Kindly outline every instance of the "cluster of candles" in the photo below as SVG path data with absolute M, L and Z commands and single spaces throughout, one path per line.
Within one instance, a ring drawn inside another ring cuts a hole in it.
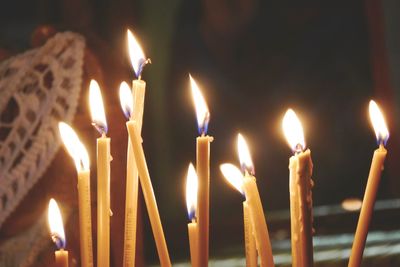
M 149 62 L 132 33 L 128 30 L 129 53 L 137 79 L 133 81 L 132 89 L 124 81 L 120 87 L 120 99 L 122 108 L 128 120 L 126 124 L 129 137 L 127 150 L 126 195 L 123 267 L 133 267 L 135 262 L 138 191 L 139 183 L 142 189 L 158 253 L 161 267 L 169 267 L 171 263 L 142 144 L 141 132 L 146 83 L 140 78 L 143 67 Z M 313 236 L 312 193 L 313 182 L 311 178 L 313 166 L 310 149 L 306 149 L 302 125 L 294 111 L 289 109 L 284 116 L 282 125 L 285 136 L 294 154 L 289 161 L 289 178 L 292 260 L 293 266 L 313 267 Z M 196 141 L 196 169 L 191 163 L 188 170 L 186 188 L 186 199 L 189 219 L 188 230 L 192 266 L 199 267 L 208 266 L 209 240 L 209 197 L 210 175 L 210 147 L 213 137 L 207 135 L 207 131 L 210 115 L 206 102 L 194 79 L 189 75 L 197 116 L 199 135 Z M 223 175 L 245 198 L 243 205 L 244 233 L 246 257 L 246 266 L 274 266 L 272 250 L 266 220 L 256 182 L 254 169 L 248 146 L 243 136 L 239 133 L 237 143 L 241 169 L 230 163 L 221 164 L 220 169 Z M 110 152 L 110 139 L 107 135 L 107 125 L 100 88 L 96 81 L 92 80 L 90 84 L 90 105 L 93 125 L 101 136 L 97 140 L 97 267 L 108 267 L 110 263 L 110 164 L 112 159 Z M 92 223 L 91 214 L 90 169 L 88 153 L 75 132 L 68 124 L 60 121 L 59 126 L 61 137 L 67 150 L 75 162 L 78 176 L 79 219 L 81 267 L 93 267 Z M 385 145 L 389 135 L 383 116 L 375 102 L 371 101 L 369 107 L 370 115 L 379 146 L 374 153 L 349 263 L 351 267 L 360 266 L 381 173 L 386 155 Z M 68 266 L 68 253 L 65 249 L 66 241 L 60 212 L 56 202 L 52 199 L 49 204 L 48 216 L 52 239 L 59 248 L 55 253 L 56 266 Z

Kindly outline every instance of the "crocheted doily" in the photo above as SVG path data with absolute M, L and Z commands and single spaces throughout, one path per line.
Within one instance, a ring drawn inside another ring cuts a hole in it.
M 56 35 L 47 41 L 45 45 L 9 59 L 0 63 L 0 227 L 6 219 L 36 182 L 40 179 L 54 157 L 60 145 L 57 122 L 62 121 L 71 121 L 75 113 L 82 82 L 84 48 L 85 44 L 83 37 L 75 33 L 65 32 Z

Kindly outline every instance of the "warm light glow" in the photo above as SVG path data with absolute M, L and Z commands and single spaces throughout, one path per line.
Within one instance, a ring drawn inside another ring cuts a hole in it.
M 383 115 L 375 101 L 371 100 L 369 103 L 369 109 L 370 119 L 372 123 L 376 136 L 377 141 L 379 145 L 381 144 L 386 145 L 386 143 L 389 137 L 389 134 L 387 126 L 384 118 Z
M 207 105 L 203 96 L 200 90 L 195 81 L 190 74 L 189 75 L 191 86 L 192 95 L 195 105 L 196 112 L 198 124 L 199 133 L 203 135 L 207 133 L 208 123 L 209 123 L 210 115 Z
M 129 86 L 126 82 L 122 82 L 120 86 L 119 94 L 121 107 L 127 119 L 128 119 L 132 116 L 133 108 L 133 99 L 132 92 Z
M 49 203 L 48 212 L 48 220 L 51 236 L 53 241 L 57 246 L 60 249 L 64 249 L 66 244 L 66 242 L 63 224 L 62 220 L 61 213 L 58 206 L 56 201 L 52 198 Z
M 227 181 L 243 195 L 245 194 L 243 188 L 243 175 L 239 169 L 234 165 L 229 163 L 225 163 L 220 165 L 220 169 L 223 175 Z
M 89 97 L 90 107 L 92 119 L 92 123 L 99 132 L 101 135 L 106 134 L 108 129 L 105 114 L 103 101 L 99 85 L 98 84 L 95 80 L 91 80 L 89 90 Z
M 239 133 L 238 136 L 237 145 L 239 158 L 242 170 L 249 173 L 249 174 L 254 175 L 255 173 L 254 167 L 248 146 L 243 136 Z
M 75 131 L 67 124 L 63 122 L 59 122 L 58 126 L 62 141 L 68 152 L 74 160 L 76 165 L 77 171 L 84 170 L 89 170 L 90 168 L 89 163 L 89 159 L 87 151 L 85 147 L 81 142 Z
M 361 209 L 362 205 L 362 200 L 357 198 L 349 198 L 342 201 L 341 205 L 344 210 L 351 211 L 356 211 Z
M 192 163 L 190 163 L 188 169 L 186 185 L 186 201 L 189 219 L 192 220 L 196 215 L 197 202 L 198 186 L 198 179 L 196 171 Z
M 301 123 L 296 114 L 292 109 L 288 109 L 288 110 L 285 115 L 282 122 L 282 126 L 284 133 L 285 136 L 291 148 L 294 152 L 300 152 L 304 150 L 305 148 L 305 144 L 303 128 Z
M 136 77 L 140 78 L 144 65 L 146 65 L 147 61 L 144 54 L 142 49 L 135 37 L 129 29 L 127 30 L 128 42 L 128 46 L 131 63 L 135 73 Z

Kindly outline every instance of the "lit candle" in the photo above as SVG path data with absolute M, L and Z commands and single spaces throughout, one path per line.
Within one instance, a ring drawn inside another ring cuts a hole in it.
M 66 242 L 61 214 L 57 204 L 55 200 L 51 199 L 49 203 L 48 212 L 48 221 L 52 240 L 57 245 L 58 249 L 55 253 L 55 267 L 68 267 L 68 252 L 69 251 L 65 250 Z
M 137 167 L 140 181 L 149 217 L 161 265 L 163 267 L 170 267 L 171 265 L 170 259 L 166 242 L 156 201 L 147 165 L 139 132 L 136 121 L 127 121 L 127 127 L 133 151 L 133 153 Z
M 389 137 L 389 134 L 383 115 L 375 102 L 371 100 L 369 104 L 369 115 L 375 131 L 377 140 L 379 147 L 374 152 L 371 165 L 368 179 L 357 226 L 348 267 L 357 267 L 361 265 L 362 258 L 368 231 L 369 225 L 372 215 L 377 192 L 382 171 L 384 167 L 384 161 L 386 157 L 387 151 L 385 148 L 386 143 Z
M 256 242 L 256 246 L 260 259 L 260 267 L 269 267 L 274 266 L 273 256 L 269 236 L 268 230 L 264 213 L 256 182 L 256 178 L 254 176 L 254 168 L 248 147 L 246 142 L 242 135 L 238 134 L 238 150 L 241 166 L 244 172 L 243 187 L 250 211 L 250 216 L 253 223 L 253 230 Z
M 111 213 L 110 204 L 110 162 L 112 158 L 110 154 L 110 139 L 106 135 L 108 130 L 100 88 L 98 84 L 95 80 L 91 80 L 89 95 L 92 120 L 93 125 L 101 135 L 101 137 L 97 139 L 97 267 L 108 267 L 110 263 L 110 217 Z
M 289 163 L 290 176 L 289 181 L 290 203 L 291 225 L 292 264 L 294 266 L 308 267 L 313 266 L 313 247 L 312 236 L 313 232 L 312 197 L 312 192 L 313 182 L 311 178 L 313 165 L 311 158 L 311 153 L 309 149 L 305 150 L 305 145 L 303 129 L 301 123 L 293 110 L 289 109 L 285 114 L 282 125 L 284 133 L 289 144 L 295 155 L 291 157 Z
M 243 208 L 244 230 L 245 249 L 246 255 L 246 267 L 257 267 L 257 257 L 256 244 L 254 236 L 253 231 L 252 221 L 250 217 L 250 209 L 247 200 L 243 201 Z M 243 189 L 243 176 L 240 170 L 232 164 L 226 163 L 221 165 L 220 164 L 220 169 L 227 181 L 235 188 L 245 197 L 245 193 Z
M 120 87 L 120 102 L 126 116 L 129 120 L 136 120 L 139 128 L 139 133 L 141 132 L 144 107 L 145 90 L 146 84 L 141 78 L 141 73 L 145 64 L 147 64 L 150 60 L 146 60 L 143 52 L 140 46 L 131 31 L 127 30 L 128 41 L 128 45 L 131 62 L 137 79 L 132 82 L 133 96 L 127 83 L 123 82 Z M 129 267 L 134 266 L 135 262 L 136 244 L 137 218 L 138 188 L 138 173 L 132 149 L 131 143 L 128 139 L 127 160 L 126 189 L 125 214 L 124 243 L 123 264 L 124 267 Z
M 75 132 L 69 125 L 63 122 L 59 122 L 59 129 L 62 140 L 67 150 L 75 162 L 78 175 L 78 191 L 79 213 L 80 244 L 81 260 L 81 266 L 86 267 L 92 267 L 93 265 L 92 231 L 91 208 L 90 183 L 90 169 L 88 153 Z
M 198 225 L 196 219 L 197 200 L 198 188 L 198 179 L 195 168 L 191 162 L 188 169 L 186 187 L 186 201 L 188 213 L 189 220 L 191 221 L 188 225 L 188 232 L 190 249 L 191 261 L 192 267 L 199 267 L 198 264 Z
M 203 267 L 208 266 L 209 244 L 209 197 L 210 175 L 210 144 L 213 140 L 213 137 L 206 135 L 207 133 L 208 126 L 210 115 L 207 105 L 194 79 L 189 75 L 190 78 L 192 95 L 194 100 L 196 110 L 198 126 L 200 136 L 196 140 L 196 166 L 198 178 L 198 191 L 197 214 L 199 249 L 198 257 L 199 261 L 198 265 Z

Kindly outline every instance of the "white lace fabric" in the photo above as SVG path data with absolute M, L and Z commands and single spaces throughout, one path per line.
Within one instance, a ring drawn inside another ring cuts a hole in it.
M 70 32 L 66 32 L 57 34 L 47 41 L 45 45 L 9 59 L 0 63 L 0 228 L 6 219 L 17 206 L 33 186 L 42 176 L 50 164 L 60 146 L 60 139 L 58 133 L 58 122 L 62 120 L 70 122 L 75 114 L 82 83 L 83 62 L 85 42 L 83 37 L 78 34 Z

